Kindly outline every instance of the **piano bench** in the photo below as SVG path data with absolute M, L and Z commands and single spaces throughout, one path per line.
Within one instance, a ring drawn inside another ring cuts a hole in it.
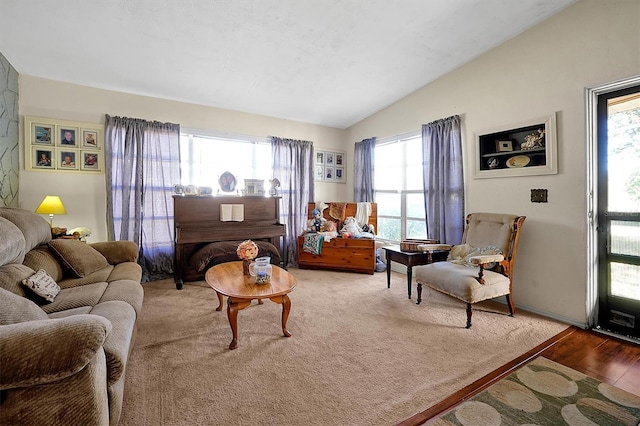
M 240 260 L 236 252 L 237 247 L 243 241 L 223 241 L 210 243 L 201 248 L 192 255 L 189 261 L 190 265 L 199 272 L 205 271 L 210 267 L 217 264 L 227 262 L 236 261 Z M 281 260 L 279 250 L 271 243 L 264 241 L 254 241 L 259 248 L 258 257 L 268 256 L 271 257 L 271 264 L 280 265 Z

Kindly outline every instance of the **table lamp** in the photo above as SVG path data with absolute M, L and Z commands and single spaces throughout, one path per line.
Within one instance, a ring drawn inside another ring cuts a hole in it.
M 47 195 L 35 211 L 36 213 L 41 214 L 49 214 L 49 223 L 52 228 L 53 218 L 54 214 L 61 215 L 65 215 L 66 211 L 64 206 L 59 196 L 55 196 Z

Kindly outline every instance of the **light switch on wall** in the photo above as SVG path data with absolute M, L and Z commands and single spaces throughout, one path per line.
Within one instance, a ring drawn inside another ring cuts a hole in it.
M 531 189 L 531 202 L 544 203 L 548 202 L 547 201 L 548 190 L 546 189 Z

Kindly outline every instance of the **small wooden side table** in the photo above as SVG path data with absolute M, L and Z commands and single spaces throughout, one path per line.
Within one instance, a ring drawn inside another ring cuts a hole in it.
M 280 267 L 272 265 L 272 275 L 269 283 L 259 284 L 253 283 L 251 277 L 242 273 L 242 261 L 237 261 L 218 264 L 210 268 L 205 275 L 205 279 L 211 288 L 216 291 L 220 300 L 223 294 L 228 297 L 227 302 L 227 315 L 232 331 L 233 339 L 229 346 L 232 351 L 237 347 L 238 334 L 237 329 L 237 319 L 238 311 L 248 307 L 253 299 L 257 299 L 261 302 L 265 298 L 282 305 L 282 330 L 285 337 L 290 337 L 291 333 L 287 330 L 286 325 L 292 303 L 287 295 L 298 285 L 295 277 Z M 220 306 L 215 310 L 221 310 Z
M 449 252 L 448 250 L 438 250 L 426 252 L 403 252 L 398 245 L 383 247 L 386 251 L 387 277 L 387 282 L 388 288 L 390 288 L 391 280 L 391 260 L 402 264 L 407 267 L 407 284 L 408 298 L 411 299 L 412 283 L 412 267 L 416 266 L 429 264 L 434 262 L 446 260 Z

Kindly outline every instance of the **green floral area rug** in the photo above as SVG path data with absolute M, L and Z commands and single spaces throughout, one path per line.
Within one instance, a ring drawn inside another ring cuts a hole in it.
M 542 357 L 538 357 L 500 381 L 428 424 L 440 426 L 460 425 L 465 426 L 480 425 L 484 426 L 499 425 L 568 425 L 572 426 L 597 425 L 622 425 L 637 426 L 640 422 L 640 397 L 599 381 L 584 374 Z

